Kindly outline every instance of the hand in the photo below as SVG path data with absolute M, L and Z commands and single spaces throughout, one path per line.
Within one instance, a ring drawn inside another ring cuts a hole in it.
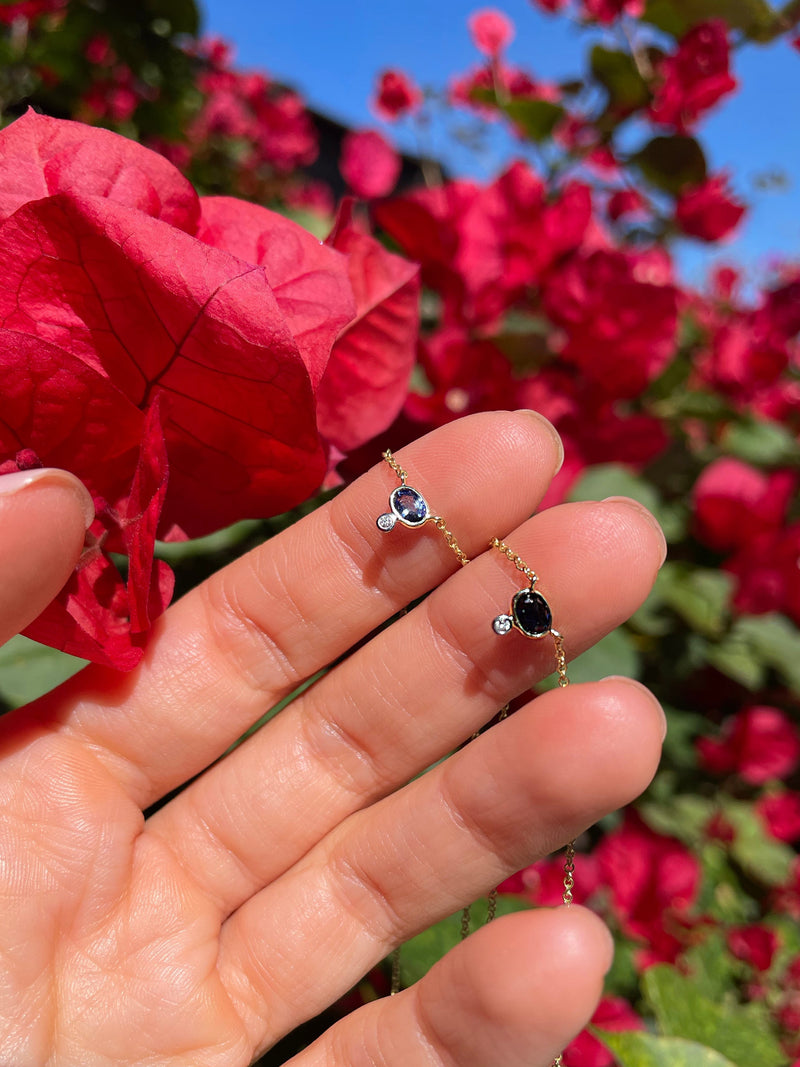
M 177 602 L 157 624 L 143 664 L 129 676 L 91 667 L 45 698 L 0 720 L 0 1063 L 3 1067 L 244 1066 L 288 1031 L 332 1003 L 399 943 L 486 892 L 509 874 L 562 845 L 645 788 L 656 767 L 665 721 L 654 699 L 637 683 L 616 679 L 547 692 L 421 777 L 415 777 L 455 749 L 506 702 L 553 669 L 553 643 L 493 634 L 491 619 L 507 609 L 521 576 L 487 541 L 502 535 L 537 571 L 571 659 L 625 619 L 644 600 L 663 558 L 663 538 L 651 516 L 631 501 L 563 505 L 530 518 L 558 463 L 558 443 L 548 423 L 528 413 L 495 413 L 459 420 L 401 451 L 398 458 L 475 562 L 460 570 L 436 529 L 379 531 L 374 524 L 397 480 L 381 463 L 335 499 Z M 290 1062 L 296 1067 L 545 1066 L 592 1014 L 610 958 L 610 937 L 596 916 L 575 906 L 518 913 L 483 928 L 444 959 L 416 986 L 353 1012 Z M 81 551 L 84 523 L 82 490 L 67 476 L 46 475 L 16 492 L 0 494 L 1 631 L 8 637 L 57 592 Z M 269 708 L 430 589 L 435 592 L 409 614 L 378 632 L 222 761 L 218 757 Z M 190 782 L 146 821 L 142 811 Z

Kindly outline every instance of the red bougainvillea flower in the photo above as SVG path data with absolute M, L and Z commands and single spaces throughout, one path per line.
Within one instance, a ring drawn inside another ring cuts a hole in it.
M 569 0 L 532 0 L 534 5 L 547 12 L 554 13 L 559 11 L 566 6 Z
M 677 292 L 672 284 L 652 283 L 648 267 L 636 255 L 610 250 L 598 250 L 587 254 L 572 256 L 563 267 L 551 273 L 543 290 L 544 308 L 552 322 L 564 330 L 565 338 L 561 354 L 564 359 L 576 365 L 597 388 L 607 395 L 620 398 L 635 396 L 663 369 L 672 354 L 677 324 Z
M 0 396 L 0 472 L 42 464 L 65 467 L 78 475 L 92 492 L 97 510 L 86 553 L 71 584 L 28 632 L 31 636 L 93 660 L 128 669 L 141 657 L 141 635 L 170 597 L 170 573 L 152 560 L 154 536 L 201 535 L 244 517 L 273 515 L 300 502 L 318 487 L 341 446 L 366 439 L 381 418 L 371 407 L 386 408 L 387 424 L 402 402 L 415 350 L 414 268 L 397 257 L 383 257 L 368 236 L 353 238 L 353 254 L 326 246 L 280 215 L 226 197 L 202 200 L 165 159 L 113 133 L 29 114 L 0 133 L 0 262 L 5 283 L 0 294 L 0 350 L 4 387 Z M 384 389 L 363 388 L 369 374 L 347 369 L 365 355 L 364 336 L 378 347 Z M 106 553 L 125 552 L 131 561 L 125 586 Z M 337 404 L 337 379 L 348 392 L 346 403 Z
M 419 360 L 431 388 L 423 393 L 412 392 L 406 400 L 404 411 L 409 418 L 429 426 L 441 425 L 463 415 L 480 411 L 510 409 L 514 407 L 515 387 L 509 361 L 489 339 L 472 339 L 462 330 L 453 327 L 440 330 L 420 346 Z
M 499 892 L 527 897 L 533 904 L 548 907 L 555 907 L 563 902 L 564 886 L 563 857 L 555 856 L 537 862 L 518 872 L 503 882 L 499 888 Z M 580 854 L 576 859 L 576 878 L 572 896 L 576 904 L 584 904 L 599 887 L 599 879 L 596 857 L 591 854 Z
M 697 537 L 709 546 L 724 552 L 745 546 L 761 534 L 781 527 L 797 484 L 796 476 L 790 471 L 779 471 L 767 475 L 742 461 L 727 456 L 710 463 L 702 472 L 693 489 L 693 499 Z
M 800 524 L 793 523 L 783 529 L 773 530 L 757 537 L 724 563 L 725 569 L 736 576 L 738 583 L 733 602 L 739 611 L 752 614 L 780 611 L 791 617 L 800 625 L 800 569 L 797 564 L 800 553 Z
M 727 938 L 728 947 L 733 955 L 752 966 L 757 971 L 765 971 L 769 969 L 780 943 L 776 932 L 772 929 L 761 924 L 753 924 L 746 926 L 737 927 L 728 931 Z
M 755 806 L 757 812 L 762 819 L 770 834 L 777 839 L 791 843 L 800 839 L 800 793 L 788 791 L 766 795 L 758 799 Z
M 645 8 L 644 0 L 582 0 L 581 6 L 584 17 L 607 25 L 612 23 L 623 14 L 636 18 L 641 16 Z
M 620 997 L 607 996 L 601 1000 L 591 1020 L 591 1025 L 602 1031 L 621 1032 L 646 1029 L 644 1023 L 627 1001 Z M 568 1045 L 562 1056 L 564 1067 L 613 1067 L 616 1061 L 613 1055 L 601 1042 L 602 1040 L 585 1030 Z
M 785 338 L 778 336 L 758 314 L 733 314 L 713 331 L 707 359 L 700 365 L 700 373 L 708 382 L 724 393 L 738 400 L 749 402 L 764 388 L 777 383 L 789 363 L 790 355 Z
M 607 209 L 609 217 L 614 221 L 631 215 L 639 216 L 647 212 L 647 203 L 642 195 L 635 189 L 629 188 L 615 191 L 609 198 Z
M 684 944 L 686 927 L 691 921 L 688 912 L 696 898 L 700 883 L 700 866 L 697 858 L 675 839 L 658 834 L 648 828 L 634 811 L 628 809 L 622 826 L 605 837 L 595 850 L 601 879 L 610 891 L 612 906 L 625 933 L 643 943 L 637 959 L 642 967 L 658 962 L 674 962 Z
M 401 159 L 391 144 L 380 132 L 373 130 L 351 131 L 343 138 L 340 161 L 340 171 L 355 195 L 367 199 L 377 198 L 387 196 L 394 189 L 401 170 Z
M 388 121 L 393 121 L 400 117 L 413 112 L 418 109 L 422 101 L 422 94 L 418 88 L 404 72 L 394 69 L 383 71 L 379 76 L 374 103 L 375 112 L 382 118 Z
M 727 25 L 721 20 L 715 19 L 697 25 L 682 38 L 676 52 L 662 60 L 657 69 L 659 84 L 649 113 L 655 122 L 683 131 L 691 129 L 699 119 L 723 97 L 738 88 L 736 80 L 729 72 L 729 58 L 730 50 Z
M 9 2 L 0 3 L 0 23 L 9 25 L 18 19 L 24 19 L 30 22 L 34 21 L 44 15 L 56 12 L 66 7 L 67 0 L 22 0 L 22 2 Z
M 313 162 L 318 153 L 318 136 L 314 123 L 303 102 L 297 93 L 270 82 L 263 74 L 242 72 L 232 67 L 233 56 L 229 44 L 217 37 L 201 41 L 198 51 L 206 66 L 198 78 L 198 88 L 206 95 L 202 105 L 186 133 L 192 156 L 203 156 L 219 137 L 235 138 L 242 142 L 242 169 L 238 183 L 243 189 L 252 179 L 252 171 L 263 164 L 282 174 Z
M 496 324 L 502 314 L 527 287 L 536 284 L 552 262 L 579 247 L 591 217 L 591 196 L 588 187 L 578 182 L 569 183 L 549 202 L 542 182 L 526 163 L 515 162 L 492 183 L 483 187 L 471 181 L 454 181 L 442 186 L 417 191 L 375 206 L 375 216 L 380 225 L 396 239 L 405 252 L 421 265 L 423 281 L 443 297 L 443 323 L 486 327 Z
M 731 236 L 745 215 L 746 208 L 729 194 L 727 176 L 722 174 L 709 177 L 703 184 L 686 189 L 678 199 L 676 204 L 675 219 L 680 229 L 686 234 L 708 242 L 718 242 Z
M 510 19 L 503 13 L 495 9 L 485 9 L 473 13 L 468 20 L 468 25 L 473 42 L 478 50 L 489 57 L 496 57 L 513 39 L 516 30 Z
M 696 743 L 701 760 L 707 770 L 716 774 L 736 773 L 746 781 L 754 785 L 760 785 L 772 779 L 784 778 L 793 772 L 800 763 L 800 732 L 782 710 L 768 706 L 756 706 L 744 710 L 727 720 L 720 739 L 699 738 Z

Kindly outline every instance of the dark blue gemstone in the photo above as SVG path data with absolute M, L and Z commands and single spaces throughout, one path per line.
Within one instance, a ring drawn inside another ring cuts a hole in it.
M 428 516 L 428 506 L 420 493 L 409 486 L 403 486 L 394 490 L 390 497 L 390 505 L 395 515 L 406 525 L 415 526 L 424 522 Z
M 525 635 L 531 637 L 539 637 L 549 632 L 552 626 L 552 615 L 549 605 L 543 596 L 531 589 L 524 589 L 515 594 L 512 604 L 512 612 L 516 624 Z

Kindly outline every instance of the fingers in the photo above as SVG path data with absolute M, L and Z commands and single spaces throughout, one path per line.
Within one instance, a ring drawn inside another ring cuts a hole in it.
M 156 627 L 144 662 L 133 675 L 114 681 L 110 673 L 95 669 L 57 695 L 58 713 L 65 729 L 93 747 L 143 807 L 206 767 L 274 703 L 317 670 L 336 659 L 411 600 L 435 586 L 459 565 L 436 529 L 380 531 L 375 524 L 399 480 L 383 462 L 324 507 L 225 570 L 173 606 Z M 550 424 L 531 413 L 495 412 L 458 421 L 403 449 L 398 457 L 408 471 L 410 483 L 424 493 L 433 511 L 446 515 L 468 554 L 477 553 L 497 530 L 509 530 L 530 514 L 545 491 L 560 460 L 560 445 Z M 47 715 L 47 701 L 37 707 L 40 718 Z M 116 705 L 113 717 L 106 712 L 109 700 Z
M 78 479 L 61 469 L 40 468 L 35 470 L 15 472 L 0 476 L 0 577 L 2 581 L 2 595 L 0 599 L 0 643 L 4 642 L 32 622 L 65 585 L 83 549 L 84 535 L 94 516 L 94 508 L 89 493 Z
M 351 1067 L 379 1063 L 384 1067 L 455 1067 L 550 1067 L 555 1057 L 590 1019 L 601 994 L 603 977 L 611 963 L 613 941 L 599 919 L 586 909 L 573 906 L 507 916 L 480 930 L 438 962 L 419 983 L 395 997 L 375 1001 L 333 1026 L 321 1039 L 290 1061 L 289 1067 Z
M 607 813 L 629 802 L 647 786 L 656 768 L 664 731 L 663 714 L 652 696 L 637 683 L 612 679 L 548 692 L 397 793 L 347 819 L 283 876 L 246 902 L 223 926 L 220 951 L 220 976 L 252 1028 L 254 1042 L 271 1041 L 299 1023 L 298 1003 L 316 1012 L 344 992 L 395 945 L 483 893 L 506 876 L 556 848 Z M 277 971 L 289 956 L 294 961 L 289 973 Z
M 492 550 L 454 575 L 412 614 L 390 626 L 322 680 L 249 741 L 151 819 L 150 830 L 161 835 L 225 915 L 288 868 L 341 819 L 399 787 L 452 750 L 495 715 L 497 708 L 555 668 L 552 637 L 533 642 L 516 633 L 499 638 L 490 623 L 526 581 L 500 553 Z M 509 539 L 536 568 L 572 657 L 631 615 L 647 595 L 662 557 L 662 541 L 649 516 L 631 503 L 577 504 L 551 509 L 529 521 Z

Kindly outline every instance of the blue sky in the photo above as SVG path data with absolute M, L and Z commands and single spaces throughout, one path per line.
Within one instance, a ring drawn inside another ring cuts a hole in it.
M 200 0 L 206 32 L 223 36 L 235 46 L 238 66 L 262 70 L 298 88 L 314 107 L 353 126 L 382 126 L 368 108 L 378 70 L 396 66 L 408 72 L 420 84 L 440 87 L 449 74 L 464 72 L 480 60 L 467 33 L 467 15 L 481 7 L 495 6 L 506 12 L 516 24 L 517 35 L 509 50 L 509 59 L 544 79 L 563 78 L 581 72 L 588 36 L 563 17 L 548 17 L 527 0 L 510 0 L 492 5 L 454 0 L 404 0 L 392 3 L 358 0 L 332 6 L 328 0 L 291 0 L 269 5 L 253 0 Z M 782 40 L 767 47 L 746 46 L 735 53 L 733 69 L 742 86 L 698 128 L 709 155 L 712 170 L 727 169 L 734 175 L 734 189 L 752 207 L 746 223 L 736 240 L 714 255 L 715 259 L 736 260 L 758 275 L 775 254 L 800 258 L 800 55 Z M 455 146 L 440 128 L 425 149 L 446 162 L 453 171 L 487 178 L 502 165 L 507 143 L 493 136 L 488 157 L 479 158 Z M 711 258 L 700 244 L 687 241 L 677 250 L 681 269 L 688 280 L 699 281 Z M 787 176 L 788 190 L 766 192 L 756 187 L 759 176 L 777 172 Z M 394 131 L 403 147 L 416 151 L 416 138 L 399 127 Z

